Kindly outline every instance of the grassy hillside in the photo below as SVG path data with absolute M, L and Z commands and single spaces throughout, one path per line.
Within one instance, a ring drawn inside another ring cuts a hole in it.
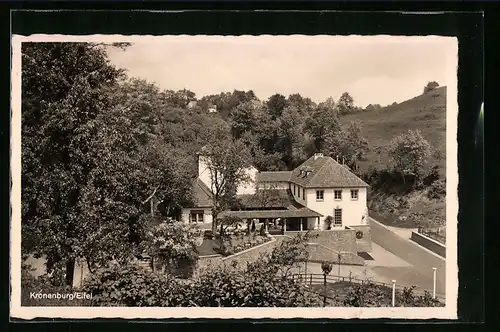
M 370 165 L 382 169 L 387 168 L 389 161 L 387 148 L 393 137 L 410 129 L 419 130 L 438 153 L 429 158 L 429 166 L 439 164 L 440 179 L 445 179 L 446 133 L 446 87 L 441 87 L 432 91 L 401 103 L 373 111 L 365 111 L 339 118 L 342 124 L 355 120 L 361 121 L 363 125 L 362 135 L 369 141 L 370 150 L 365 161 L 360 163 L 361 172 L 367 171 Z M 413 213 L 421 214 L 423 219 L 432 222 L 445 219 L 445 206 L 444 185 L 437 183 L 428 187 L 403 193 L 391 193 L 373 188 L 369 193 L 368 205 L 372 216 L 387 225 L 412 228 L 417 226 Z
M 420 130 L 422 134 L 439 153 L 442 157 L 440 161 L 436 155 L 430 161 L 431 163 L 438 162 L 440 166 L 440 174 L 443 178 L 445 174 L 446 136 L 446 87 L 440 87 L 432 91 L 398 104 L 382 108 L 378 110 L 361 112 L 341 117 L 340 122 L 344 124 L 357 119 L 363 123 L 363 135 L 369 142 L 370 151 L 367 156 L 367 160 L 360 164 L 361 170 L 366 171 L 370 164 L 379 167 L 384 167 L 388 164 L 387 147 L 393 137 L 410 129 L 416 129 Z

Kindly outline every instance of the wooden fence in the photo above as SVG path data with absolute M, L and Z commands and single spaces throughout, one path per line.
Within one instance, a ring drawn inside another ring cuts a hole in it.
M 393 286 L 392 283 L 386 283 L 377 281 L 369 280 L 371 279 L 365 280 L 347 276 L 327 275 L 326 279 L 327 283 L 347 282 L 362 285 L 369 284 L 383 286 L 392 289 Z M 302 274 L 295 274 L 291 275 L 292 279 L 297 282 L 302 282 L 307 285 L 311 285 L 324 284 L 324 274 Z M 420 295 L 424 295 L 426 292 L 432 295 L 434 291 L 425 289 L 415 286 L 414 293 Z M 400 285 L 396 283 L 395 287 L 397 291 L 402 291 L 411 286 L 405 285 Z M 436 294 L 436 298 L 444 300 L 445 296 L 442 294 Z

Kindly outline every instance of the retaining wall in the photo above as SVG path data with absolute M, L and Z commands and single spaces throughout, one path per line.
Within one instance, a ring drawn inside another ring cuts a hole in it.
M 371 237 L 370 226 L 368 225 L 354 225 L 352 226 L 346 226 L 347 229 L 352 229 L 356 231 L 361 231 L 362 233 L 362 238 L 360 239 L 356 238 L 357 253 L 358 252 L 368 252 L 368 253 L 372 252 L 372 242 Z
M 311 242 L 317 243 L 336 251 L 342 251 L 354 253 L 358 253 L 355 233 L 357 232 L 353 229 L 335 229 L 331 230 L 312 230 L 308 232 L 314 237 L 311 238 Z M 306 232 L 292 231 L 288 231 L 284 234 L 290 236 L 295 237 L 297 233 L 304 233 Z
M 328 248 L 320 244 L 316 243 L 309 243 L 307 249 L 309 256 L 309 262 L 315 262 L 320 263 L 325 261 L 330 262 L 337 264 L 339 263 L 338 256 L 339 252 Z M 365 265 L 364 259 L 354 253 L 348 252 L 341 252 L 340 255 L 340 265 L 357 265 L 361 266 Z
M 446 246 L 439 242 L 424 235 L 420 234 L 416 232 L 412 232 L 411 236 L 411 240 L 428 249 L 444 258 L 446 258 Z

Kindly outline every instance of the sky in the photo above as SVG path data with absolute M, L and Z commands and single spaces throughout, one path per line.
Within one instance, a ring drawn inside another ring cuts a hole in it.
M 127 50 L 109 49 L 108 55 L 112 63 L 121 68 L 126 69 L 129 76 L 145 79 L 156 84 L 162 89 L 178 90 L 186 88 L 196 93 L 196 97 L 234 90 L 253 90 L 262 101 L 277 92 L 287 96 L 296 92 L 318 103 L 332 96 L 336 101 L 343 92 L 348 92 L 354 99 L 354 105 L 365 107 L 369 104 L 386 105 L 407 100 L 421 94 L 428 81 L 437 81 L 442 87 L 450 80 L 446 67 L 449 60 L 450 38 L 434 37 L 347 36 L 179 36 L 145 37 L 136 41 Z

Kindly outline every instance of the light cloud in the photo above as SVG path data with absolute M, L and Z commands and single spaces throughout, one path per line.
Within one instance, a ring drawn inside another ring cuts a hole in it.
M 142 78 L 156 83 L 160 88 L 176 90 L 186 88 L 195 92 L 198 97 L 233 90 L 252 90 L 263 100 L 275 93 L 286 95 L 298 93 L 319 102 L 331 96 L 337 99 L 344 92 L 349 92 L 354 98 L 355 104 L 363 107 L 371 103 L 385 105 L 406 100 L 419 95 L 428 81 L 435 80 L 442 85 L 447 85 L 446 60 L 451 38 L 435 37 L 346 36 L 168 36 L 155 39 L 151 37 L 135 43 L 126 50 L 112 49 L 108 51 L 111 61 L 118 67 L 127 69 L 129 76 Z

